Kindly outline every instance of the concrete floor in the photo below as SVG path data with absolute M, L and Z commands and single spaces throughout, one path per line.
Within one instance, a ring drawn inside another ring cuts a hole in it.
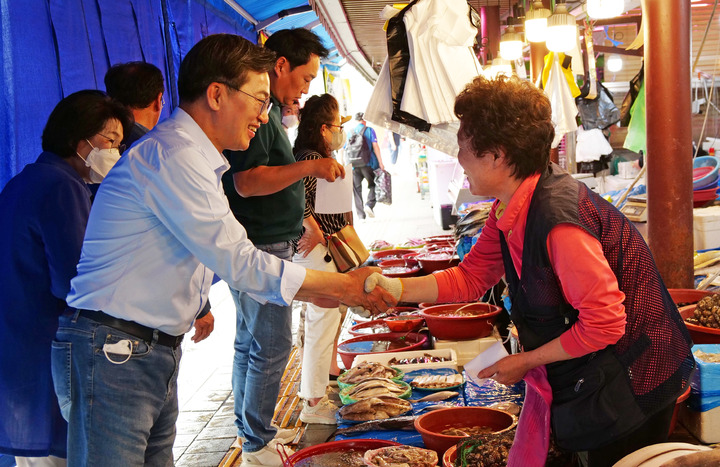
M 183 354 L 178 381 L 180 412 L 177 424 L 177 436 L 174 448 L 176 465 L 197 467 L 225 465 L 233 465 L 234 460 L 229 458 L 230 448 L 236 437 L 234 422 L 231 379 L 235 325 L 235 308 L 227 286 L 223 281 L 212 286 L 210 297 L 215 318 L 215 330 L 205 341 L 196 344 L 186 338 L 183 344 Z M 434 220 L 430 196 L 418 193 L 414 167 L 411 161 L 401 159 L 396 166 L 388 167 L 393 175 L 393 205 L 378 204 L 375 209 L 376 217 L 356 222 L 356 230 L 365 243 L 380 239 L 393 243 L 399 243 L 410 238 L 419 238 L 448 233 Z M 298 447 L 323 442 L 335 429 L 319 426 L 308 426 Z M 294 315 L 294 330 L 300 313 L 297 309 Z

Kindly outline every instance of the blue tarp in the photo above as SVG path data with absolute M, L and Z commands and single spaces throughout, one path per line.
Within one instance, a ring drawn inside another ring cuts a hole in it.
M 180 63 L 186 52 L 200 39 L 212 33 L 234 33 L 257 43 L 257 36 L 254 26 L 222 0 L 0 0 L 0 59 L 3 66 L 0 71 L 0 189 L 28 163 L 33 162 L 41 152 L 41 134 L 50 112 L 63 97 L 82 89 L 104 89 L 103 76 L 112 64 L 143 59 L 157 66 L 165 73 L 166 89 L 164 119 L 177 105 L 176 79 Z M 269 2 L 236 0 L 237 4 L 259 21 L 271 18 L 281 10 L 308 5 L 308 1 L 284 0 Z M 266 29 L 271 33 L 281 28 L 302 27 L 316 21 L 318 17 L 311 11 L 279 20 Z M 329 49 L 334 47 L 326 31 L 319 25 L 311 29 L 323 39 Z

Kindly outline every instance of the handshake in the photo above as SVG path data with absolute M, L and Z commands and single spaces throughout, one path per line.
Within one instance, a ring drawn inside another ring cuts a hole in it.
M 370 299 L 376 297 L 382 300 L 382 304 L 388 304 L 384 307 L 378 307 L 376 306 L 368 307 L 363 304 L 359 304 L 355 307 L 348 303 L 350 311 L 358 315 L 366 318 L 374 314 L 386 311 L 388 307 L 396 305 L 402 296 L 403 286 L 401 280 L 396 278 L 390 278 L 382 275 L 378 272 L 373 271 L 377 268 L 362 268 L 365 269 L 373 269 L 368 276 L 367 274 L 363 283 L 363 291 L 367 294 L 371 305 L 378 302 Z M 392 298 L 392 302 L 387 302 L 386 298 L 389 294 Z

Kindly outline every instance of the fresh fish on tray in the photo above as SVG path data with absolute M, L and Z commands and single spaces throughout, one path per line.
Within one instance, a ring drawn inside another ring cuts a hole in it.
M 381 396 L 363 399 L 351 404 L 342 407 L 339 412 L 341 417 L 346 420 L 357 421 L 365 421 L 385 419 L 398 416 L 411 410 L 413 406 L 406 400 L 392 396 Z
M 335 435 L 345 435 L 358 433 L 362 433 L 370 431 L 393 431 L 398 430 L 407 431 L 411 431 L 415 430 L 414 425 L 414 420 L 418 417 L 414 416 L 404 416 L 381 420 L 377 420 L 365 422 L 345 428 L 336 429 Z

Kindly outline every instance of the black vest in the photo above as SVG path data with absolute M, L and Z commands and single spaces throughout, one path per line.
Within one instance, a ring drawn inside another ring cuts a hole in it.
M 516 272 L 503 234 L 500 239 L 506 274 L 512 301 L 511 317 L 517 328 L 524 350 L 532 350 L 560 336 L 578 319 L 578 311 L 565 301 L 559 281 L 549 261 L 547 238 L 552 228 L 561 223 L 578 225 L 599 240 L 606 258 L 617 279 L 620 289 L 626 296 L 624 303 L 627 319 L 625 333 L 615 345 L 582 357 L 546 365 L 549 381 L 553 391 L 553 429 L 559 445 L 574 450 L 593 449 L 629 433 L 657 411 L 674 401 L 686 387 L 695 364 L 690 350 L 692 343 L 686 328 L 662 280 L 646 243 L 632 223 L 612 205 L 552 163 L 540 178 L 529 207 L 523 248 L 521 279 Z

